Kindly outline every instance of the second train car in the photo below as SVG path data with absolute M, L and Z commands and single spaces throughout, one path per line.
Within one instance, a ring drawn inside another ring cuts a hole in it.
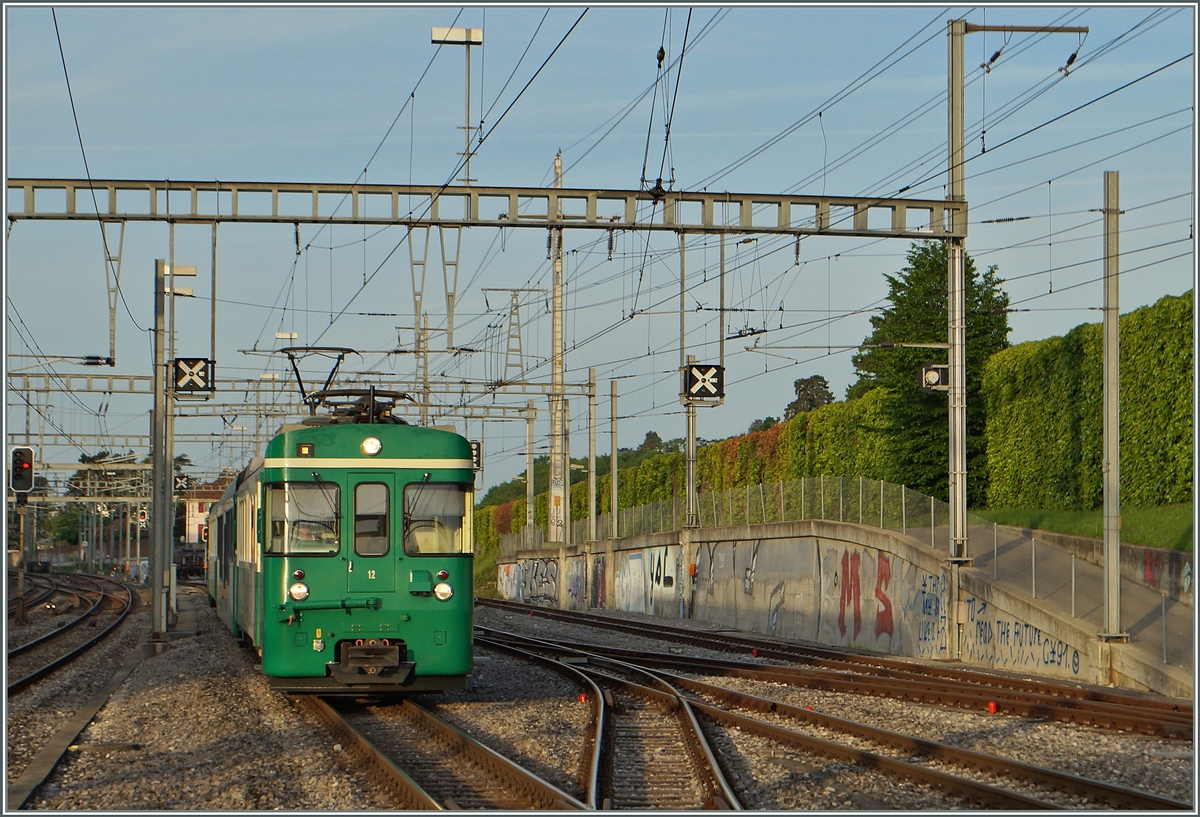
M 350 694 L 437 691 L 461 688 L 473 664 L 473 465 L 470 441 L 451 431 L 409 425 L 385 415 L 384 421 L 312 423 L 285 426 L 231 484 L 209 513 L 208 576 L 209 599 L 232 632 L 257 648 L 272 688 L 295 693 Z

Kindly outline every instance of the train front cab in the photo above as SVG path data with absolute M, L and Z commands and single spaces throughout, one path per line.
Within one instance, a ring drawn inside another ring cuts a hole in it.
M 274 688 L 292 692 L 351 693 L 444 690 L 462 687 L 472 666 L 473 599 L 472 594 L 472 483 L 439 481 L 468 475 L 453 472 L 365 469 L 311 470 L 305 479 L 264 480 L 262 484 L 261 639 L 263 670 Z

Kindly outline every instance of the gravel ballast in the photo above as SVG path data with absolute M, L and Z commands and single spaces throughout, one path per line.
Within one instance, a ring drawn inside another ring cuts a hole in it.
M 25 807 L 46 810 L 381 810 L 394 806 L 354 768 L 348 754 L 284 695 L 270 690 L 252 651 L 236 644 L 199 591 L 180 589 L 180 606 L 193 609 L 197 632 L 174 634 L 168 651 L 145 658 L 76 741 L 82 749 L 69 754 Z M 745 689 L 899 731 L 1037 763 L 1191 802 L 1193 757 L 1191 741 L 1163 741 L 1064 724 L 1034 722 L 840 694 L 745 684 Z M 502 652 L 478 649 L 476 667 L 465 688 L 441 695 L 419 695 L 416 702 L 577 797 L 578 775 L 591 712 L 573 681 Z M 730 747 L 746 807 L 762 809 L 963 808 L 911 783 L 880 783 L 879 775 L 780 750 L 767 741 L 731 730 L 717 741 Z M 46 739 L 47 714 L 37 707 L 49 705 L 68 713 L 78 703 L 62 696 L 81 682 L 69 676 L 44 682 L 58 689 L 57 699 L 36 687 L 10 705 L 8 716 L 9 776 L 10 783 Z M 477 625 L 626 647 L 644 644 L 658 650 L 729 657 L 728 653 L 684 647 L 482 607 L 475 612 Z M 144 610 L 121 637 L 124 655 L 99 658 L 77 670 L 104 683 L 149 631 Z M 738 686 L 732 678 L 711 678 L 714 683 Z

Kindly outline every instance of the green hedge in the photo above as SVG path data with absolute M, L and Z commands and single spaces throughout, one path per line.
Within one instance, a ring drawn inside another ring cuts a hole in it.
M 992 355 L 984 368 L 982 390 L 987 416 L 987 497 L 990 507 L 1089 509 L 1102 504 L 1102 325 L 1085 323 L 1062 336 L 1021 344 Z M 1121 502 L 1143 506 L 1192 502 L 1193 398 L 1192 298 L 1189 292 L 1121 316 Z M 700 493 L 824 474 L 901 481 L 899 457 L 886 432 L 890 393 L 879 387 L 857 399 L 835 402 L 766 429 L 705 445 L 696 453 Z M 684 494 L 686 459 L 682 452 L 651 455 L 634 468 L 620 471 L 619 504 L 626 509 Z M 498 535 L 519 532 L 525 523 L 525 499 L 476 511 L 476 538 L 481 549 L 498 545 Z M 572 519 L 586 518 L 587 486 L 584 481 L 571 487 Z M 609 476 L 597 479 L 597 513 L 610 510 Z M 535 497 L 535 525 L 546 526 L 546 494 Z
M 1098 323 L 1080 325 L 1063 336 L 1021 344 L 993 355 L 985 368 L 982 387 L 989 421 L 986 431 L 989 475 L 988 504 L 992 507 L 1087 509 L 1100 507 L 1103 497 L 1103 328 Z M 1193 494 L 1192 463 L 1193 437 L 1193 321 L 1191 293 L 1168 297 L 1120 317 L 1121 503 L 1144 506 L 1190 502 Z

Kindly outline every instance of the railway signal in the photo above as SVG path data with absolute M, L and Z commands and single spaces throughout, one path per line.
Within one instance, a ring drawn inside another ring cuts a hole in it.
M 685 369 L 685 400 L 724 398 L 723 374 L 724 366 L 705 364 L 689 364 Z
M 12 449 L 11 454 L 10 488 L 16 493 L 27 493 L 33 490 L 35 473 L 33 448 L 26 446 L 17 446 Z
M 928 392 L 949 390 L 949 366 L 945 364 L 923 364 L 920 371 L 920 385 L 923 390 Z
M 175 391 L 180 392 L 213 391 L 215 387 L 213 375 L 213 361 L 205 358 L 176 358 L 174 362 Z

